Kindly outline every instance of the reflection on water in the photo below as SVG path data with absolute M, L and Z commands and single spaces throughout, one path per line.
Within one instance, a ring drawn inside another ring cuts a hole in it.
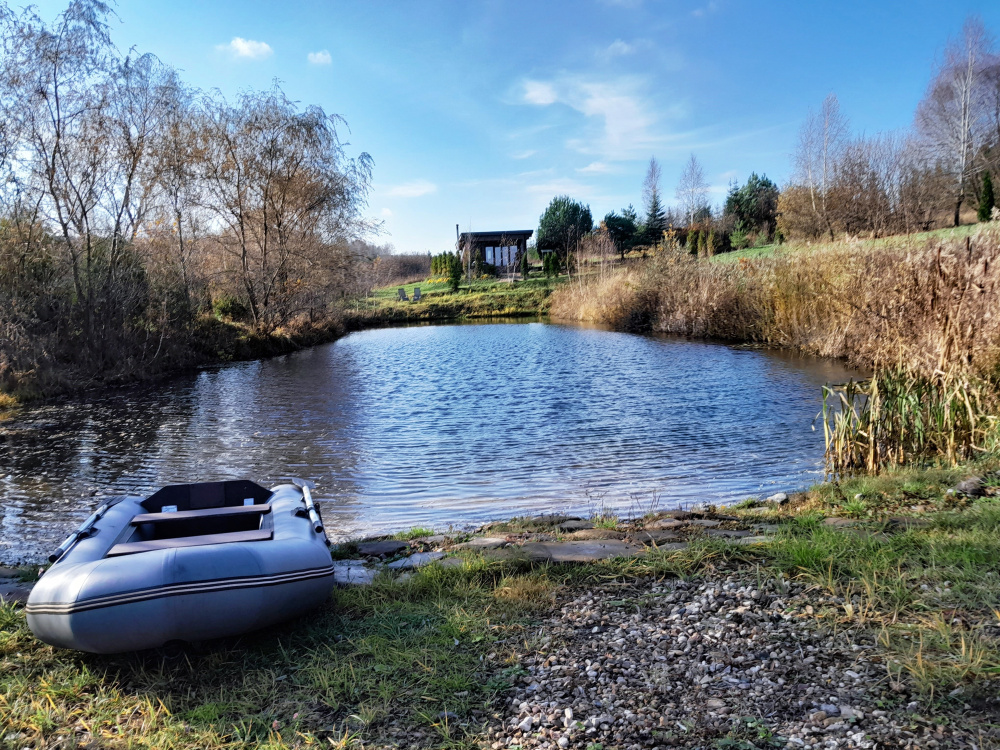
M 87 515 L 96 495 L 126 492 L 145 494 L 166 483 L 248 478 L 270 485 L 287 475 L 313 479 L 332 535 L 351 536 L 420 525 L 440 528 L 549 509 L 588 511 L 604 507 L 626 513 L 693 502 L 723 502 L 810 484 L 822 471 L 822 431 L 812 429 L 822 383 L 843 381 L 853 374 L 837 364 L 764 351 L 547 324 L 535 323 L 414 327 L 357 332 L 335 343 L 267 361 L 232 365 L 177 379 L 155 389 L 130 389 L 79 402 L 24 409 L 0 426 L 0 561 L 37 560 Z

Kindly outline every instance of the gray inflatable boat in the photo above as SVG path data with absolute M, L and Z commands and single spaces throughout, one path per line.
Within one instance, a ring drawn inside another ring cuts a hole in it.
M 49 557 L 53 564 L 33 588 L 26 607 L 28 625 L 37 638 L 52 645 L 96 653 L 115 653 L 157 647 L 174 640 L 195 641 L 240 634 L 296 616 L 326 601 L 334 584 L 334 570 L 325 533 L 308 486 L 288 484 L 269 490 L 246 480 L 165 487 L 148 498 L 120 497 L 107 501 Z

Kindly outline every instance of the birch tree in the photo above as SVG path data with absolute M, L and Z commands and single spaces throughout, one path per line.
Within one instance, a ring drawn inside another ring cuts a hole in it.
M 954 226 L 959 224 L 962 205 L 969 196 L 969 190 L 982 166 L 975 160 L 989 133 L 989 88 L 990 74 L 996 62 L 991 39 L 979 18 L 971 18 L 965 22 L 961 38 L 950 42 L 925 96 L 918 106 L 915 119 L 915 129 L 922 142 L 935 159 L 950 176 Z
M 694 222 L 695 216 L 707 206 L 707 199 L 709 187 L 705 179 L 704 171 L 694 154 L 691 154 L 681 174 L 675 195 L 679 202 L 689 228 Z
M 794 162 L 798 177 L 797 182 L 805 186 L 808 191 L 810 204 L 815 217 L 828 233 L 831 240 L 835 239 L 831 210 L 832 191 L 837 163 L 846 145 L 849 134 L 848 122 L 841 113 L 837 97 L 831 93 L 824 100 L 818 112 L 811 111 L 800 131 Z

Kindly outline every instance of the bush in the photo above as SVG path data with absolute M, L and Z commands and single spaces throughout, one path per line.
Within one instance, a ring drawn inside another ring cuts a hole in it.
M 248 319 L 249 315 L 249 309 L 247 305 L 237 297 L 232 295 L 223 295 L 212 300 L 212 307 L 215 317 L 220 320 L 227 318 L 236 321 L 243 321 Z

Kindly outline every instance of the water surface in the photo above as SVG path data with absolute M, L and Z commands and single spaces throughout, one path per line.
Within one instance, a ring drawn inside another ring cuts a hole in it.
M 813 429 L 822 383 L 843 381 L 853 374 L 836 363 L 720 345 L 539 323 L 409 327 L 358 332 L 331 344 L 270 360 L 213 368 L 152 388 L 128 389 L 69 403 L 25 408 L 0 425 L 0 562 L 39 559 L 89 513 L 97 494 L 148 493 L 167 483 L 247 478 L 269 485 L 288 475 L 312 479 L 331 535 L 345 537 L 420 526 L 467 526 L 491 519 L 550 510 L 640 512 L 698 502 L 724 502 L 806 486 L 822 477 L 822 430 Z

